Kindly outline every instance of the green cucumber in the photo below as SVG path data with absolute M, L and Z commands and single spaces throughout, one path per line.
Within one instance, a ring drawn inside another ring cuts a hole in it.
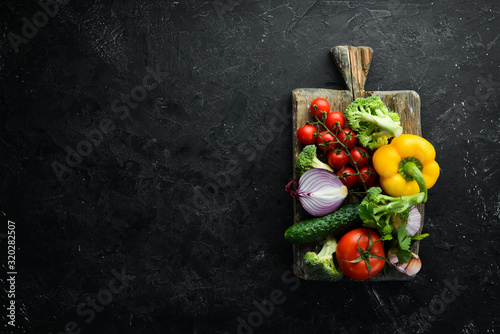
M 284 235 L 285 240 L 294 244 L 299 244 L 312 242 L 325 237 L 331 234 L 337 234 L 345 232 L 349 229 L 357 226 L 361 222 L 358 211 L 359 204 L 345 204 L 332 213 L 325 216 L 305 220 L 291 226 L 287 229 Z

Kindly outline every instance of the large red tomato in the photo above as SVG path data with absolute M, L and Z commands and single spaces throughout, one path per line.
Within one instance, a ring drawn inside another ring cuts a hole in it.
M 365 228 L 357 228 L 347 233 L 339 240 L 336 251 L 336 255 L 340 268 L 345 275 L 357 280 L 365 280 L 374 276 L 381 271 L 385 264 L 385 260 L 384 245 L 382 241 L 377 241 L 381 238 L 375 231 Z M 361 249 L 361 254 L 358 249 L 358 244 Z

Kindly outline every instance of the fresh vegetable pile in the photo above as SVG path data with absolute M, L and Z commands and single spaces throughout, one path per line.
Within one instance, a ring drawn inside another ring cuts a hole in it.
M 295 173 L 297 178 L 286 185 L 286 192 L 300 201 L 302 207 L 311 217 L 289 227 L 285 232 L 284 239 L 294 244 L 322 242 L 323 246 L 319 253 L 307 252 L 302 261 L 309 274 L 323 280 L 336 281 L 345 275 L 355 280 L 366 280 L 380 273 L 387 263 L 407 275 L 413 276 L 421 269 L 421 261 L 412 251 L 413 244 L 429 235 L 419 233 L 422 226 L 421 216 L 416 205 L 427 201 L 427 190 L 435 184 L 439 175 L 439 166 L 435 159 L 436 154 L 432 145 L 422 137 L 403 133 L 398 114 L 388 109 L 378 95 L 365 98 L 358 98 L 349 104 L 344 113 L 331 110 L 327 99 L 319 98 L 312 101 L 309 108 L 314 120 L 303 125 L 297 130 L 297 139 L 304 145 L 295 162 Z M 297 181 L 298 187 L 292 189 Z

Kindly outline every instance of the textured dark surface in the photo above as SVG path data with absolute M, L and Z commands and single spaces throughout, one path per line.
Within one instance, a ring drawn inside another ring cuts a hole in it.
M 0 153 L 2 286 L 7 287 L 7 220 L 16 223 L 16 328 L 7 325 L 7 291 L 2 290 L 1 333 L 60 333 L 67 325 L 69 333 L 314 333 L 324 332 L 347 333 L 493 333 L 499 331 L 499 183 L 499 7 L 494 1 L 384 1 L 142 1 L 68 1 L 34 33 L 13 51 L 12 33 L 22 36 L 23 24 L 42 8 L 33 1 L 3 1 L 0 6 Z M 371 90 L 416 90 L 422 99 L 422 134 L 435 145 L 442 173 L 427 202 L 425 230 L 431 236 L 421 243 L 422 270 L 412 281 L 333 284 L 301 281 L 292 277 L 292 247 L 283 240 L 283 233 L 292 221 L 292 201 L 282 189 L 291 177 L 291 90 L 298 87 L 345 88 L 328 52 L 333 45 L 369 45 L 375 52 L 365 88 Z M 72 155 L 67 165 L 65 148 L 85 153 L 80 161 Z M 115 277 L 127 274 L 124 287 Z M 53 166 L 66 171 L 58 179 Z

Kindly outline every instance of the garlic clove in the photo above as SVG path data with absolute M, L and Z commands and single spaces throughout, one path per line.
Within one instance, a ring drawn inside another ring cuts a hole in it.
M 406 274 L 406 272 L 404 268 L 403 269 L 403 265 L 397 265 L 396 268 L 400 273 Z
M 420 258 L 416 254 L 412 253 L 412 257 L 408 263 L 399 263 L 396 254 L 390 254 L 388 258 L 389 263 L 395 267 L 398 271 L 409 276 L 413 276 L 417 274 L 420 270 L 422 265 Z
M 420 270 L 422 265 L 420 258 L 418 256 L 414 254 L 414 256 L 407 265 L 405 269 L 407 275 L 412 276 L 416 275 Z
M 396 254 L 390 254 L 388 258 L 389 263 L 393 265 L 399 264 L 398 263 L 399 261 Z

